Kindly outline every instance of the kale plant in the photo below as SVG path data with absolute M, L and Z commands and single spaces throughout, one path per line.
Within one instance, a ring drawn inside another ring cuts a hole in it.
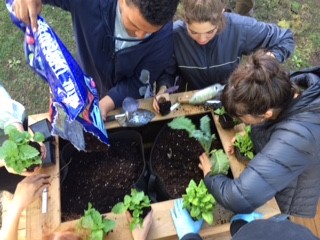
M 213 211 L 215 207 L 216 203 L 215 199 L 214 198 L 208 191 L 202 179 L 197 187 L 197 185 L 194 180 L 191 180 L 186 190 L 186 194 L 182 195 L 183 201 L 183 207 L 187 209 L 194 220 L 199 220 L 204 219 L 208 224 L 212 224 L 214 220 Z
M 134 230 L 137 226 L 142 226 L 144 218 L 143 214 L 145 213 L 144 210 L 147 209 L 151 208 L 150 200 L 148 196 L 143 193 L 145 192 L 141 191 L 137 191 L 136 189 L 131 189 L 131 195 L 125 195 L 124 200 L 125 201 L 117 203 L 114 207 L 113 207 L 111 211 L 116 214 L 120 214 L 126 212 L 124 211 L 128 211 L 130 212 L 132 217 L 132 221 L 130 223 L 130 231 Z
M 172 129 L 184 130 L 188 132 L 190 137 L 192 137 L 198 140 L 202 147 L 209 157 L 212 164 L 212 169 L 211 174 L 214 175 L 221 174 L 219 173 L 226 174 L 230 166 L 228 159 L 226 155 L 222 149 L 218 151 L 214 149 L 211 151 L 212 143 L 216 138 L 215 134 L 211 133 L 210 123 L 210 119 L 207 114 L 200 119 L 200 129 L 196 129 L 196 127 L 190 119 L 185 117 L 179 117 L 172 120 L 168 125 Z
M 26 169 L 34 165 L 38 165 L 42 163 L 40 152 L 35 148 L 29 145 L 30 142 L 35 142 L 39 143 L 45 140 L 43 133 L 36 132 L 32 138 L 31 134 L 26 131 L 21 132 L 17 130 L 15 126 L 9 125 L 4 130 L 5 134 L 8 135 L 8 140 L 4 141 L 0 149 L 0 159 L 4 159 L 6 166 L 12 168 L 16 173 L 20 174 Z
M 105 218 L 100 214 L 100 212 L 93 208 L 91 203 L 88 203 L 88 209 L 84 211 L 84 216 L 81 217 L 78 223 L 78 229 L 83 229 L 87 231 L 89 231 L 89 235 L 88 239 L 91 240 L 103 240 L 106 235 L 115 228 L 116 224 L 115 221 Z

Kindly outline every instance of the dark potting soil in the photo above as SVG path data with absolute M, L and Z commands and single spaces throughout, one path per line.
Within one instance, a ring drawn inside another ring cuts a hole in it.
M 204 151 L 199 142 L 195 139 L 189 137 L 187 132 L 182 130 L 173 130 L 168 127 L 162 130 L 161 137 L 158 136 L 156 145 L 153 148 L 150 159 L 153 170 L 163 182 L 169 194 L 172 198 L 179 198 L 183 195 L 191 179 L 198 183 L 203 179 L 203 172 L 199 168 L 199 157 Z M 217 148 L 221 148 L 221 143 L 215 141 L 214 146 Z
M 136 142 L 121 139 L 123 140 L 116 140 L 111 142 L 111 146 L 108 151 L 98 152 L 83 152 L 75 151 L 70 164 L 68 166 L 68 174 L 61 186 L 61 213 L 63 222 L 79 218 L 83 215 L 88 206 L 88 202 L 92 203 L 94 208 L 101 213 L 106 213 L 111 211 L 112 207 L 123 199 L 126 194 L 130 194 L 132 185 L 137 181 L 143 170 L 144 164 L 142 160 L 141 146 Z M 69 159 L 65 159 L 67 164 Z

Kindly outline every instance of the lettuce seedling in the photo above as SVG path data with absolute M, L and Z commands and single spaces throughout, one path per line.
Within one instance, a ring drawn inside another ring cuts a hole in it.
M 0 149 L 0 159 L 4 159 L 6 166 L 12 168 L 16 173 L 20 174 L 28 168 L 34 165 L 38 165 L 42 163 L 40 153 L 37 149 L 29 145 L 31 142 L 35 142 L 39 143 L 44 141 L 45 139 L 43 134 L 39 132 L 34 133 L 33 139 L 31 136 L 31 134 L 26 131 L 21 132 L 17 130 L 15 126 L 9 125 L 4 129 L 4 133 L 8 136 L 8 140 L 4 141 Z
M 90 232 L 89 233 L 88 239 L 91 240 L 103 240 L 106 235 L 114 229 L 116 225 L 115 221 L 105 218 L 100 214 L 101 213 L 94 208 L 93 208 L 91 203 L 89 201 L 88 205 L 88 209 L 84 211 L 84 216 L 81 217 L 77 225 L 78 229 L 83 229 Z
M 250 137 L 251 131 L 251 126 L 249 125 L 244 128 L 244 134 L 242 133 L 237 133 L 236 135 L 236 139 L 234 143 L 234 146 L 238 148 L 241 154 L 247 157 L 251 160 L 254 156 L 253 143 Z
M 191 180 L 186 190 L 186 194 L 182 195 L 183 201 L 183 207 L 186 208 L 189 212 L 191 217 L 195 220 L 199 220 L 204 219 L 208 224 L 212 224 L 214 220 L 213 210 L 214 210 L 216 203 L 215 199 L 214 198 L 208 191 L 202 179 L 197 187 L 197 185 L 194 180 Z
M 211 133 L 210 123 L 210 119 L 207 114 L 200 119 L 200 129 L 196 129 L 196 127 L 190 119 L 185 117 L 179 117 L 172 120 L 168 125 L 172 129 L 184 130 L 188 132 L 190 137 L 197 139 L 202 147 L 209 157 L 212 164 L 211 175 L 223 174 L 227 174 L 230 164 L 226 155 L 222 149 L 218 151 L 214 149 L 211 151 L 212 143 L 216 138 L 215 134 Z
M 114 207 L 113 207 L 111 211 L 116 214 L 120 214 L 126 212 L 124 211 L 128 211 L 130 212 L 132 217 L 132 221 L 130 223 L 130 231 L 134 230 L 137 226 L 142 226 L 145 215 L 150 211 L 146 212 L 144 211 L 146 210 L 150 210 L 151 208 L 150 198 L 146 195 L 145 195 L 143 191 L 138 191 L 135 189 L 131 189 L 131 195 L 125 195 L 124 200 L 125 201 L 117 203 Z

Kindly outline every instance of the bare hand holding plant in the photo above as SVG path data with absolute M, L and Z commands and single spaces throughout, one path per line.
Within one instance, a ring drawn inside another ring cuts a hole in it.
M 141 227 L 139 226 L 132 231 L 132 236 L 134 240 L 146 240 L 150 229 L 153 221 L 152 217 L 153 213 L 152 208 L 151 210 L 146 216 L 143 221 L 143 223 Z M 133 220 L 131 215 L 127 210 L 126 215 L 127 219 L 129 223 Z
M 206 153 L 204 152 L 199 158 L 200 162 L 199 164 L 199 168 L 203 171 L 204 177 L 209 173 L 211 172 L 212 165 L 212 161 L 210 161 L 210 160 Z

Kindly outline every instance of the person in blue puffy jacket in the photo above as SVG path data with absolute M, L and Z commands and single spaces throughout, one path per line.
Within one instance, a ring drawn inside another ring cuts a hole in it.
M 282 213 L 299 217 L 311 218 L 315 216 L 320 194 L 320 154 L 319 150 L 320 136 L 320 68 L 316 67 L 291 73 L 291 75 L 283 70 L 276 59 L 268 55 L 263 51 L 259 51 L 249 57 L 247 62 L 239 66 L 230 77 L 222 95 L 222 103 L 229 114 L 252 126 L 251 136 L 256 154 L 239 177 L 232 179 L 223 175 L 212 176 L 210 172 L 211 164 L 205 153 L 200 156 L 200 167 L 203 171 L 205 177 L 204 181 L 209 191 L 222 206 L 236 213 L 250 213 L 274 197 Z M 235 149 L 231 145 L 230 154 Z

